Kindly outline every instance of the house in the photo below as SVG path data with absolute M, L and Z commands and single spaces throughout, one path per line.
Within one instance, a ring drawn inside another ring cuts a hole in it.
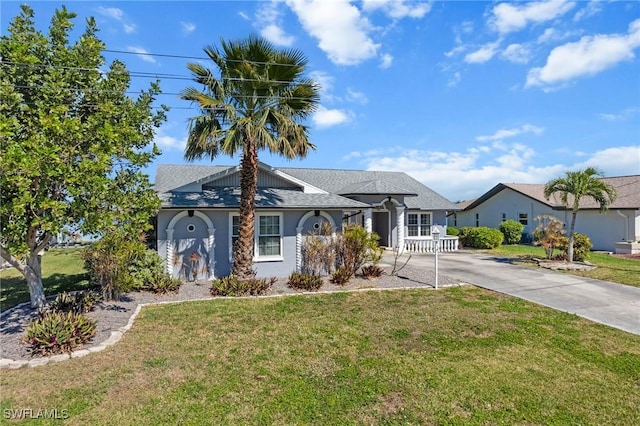
M 475 226 L 484 226 L 497 228 L 501 222 L 510 219 L 518 221 L 524 225 L 524 232 L 530 236 L 538 224 L 536 217 L 543 215 L 552 215 L 564 222 L 566 227 L 570 225 L 572 210 L 564 206 L 558 194 L 553 194 L 548 201 L 544 196 L 544 184 L 531 184 L 499 183 L 477 199 L 457 204 L 460 210 L 449 216 L 449 224 L 456 227 Z M 617 193 L 617 198 L 606 213 L 600 214 L 598 206 L 592 198 L 584 198 L 581 202 L 581 207 L 577 216 L 575 231 L 587 235 L 592 241 L 594 250 L 614 251 L 616 242 L 640 239 L 640 175 L 601 178 L 602 180 L 613 187 Z
M 431 226 L 435 224 L 446 224 L 447 214 L 457 208 L 453 203 L 404 173 L 394 172 L 297 168 L 276 168 L 260 162 L 255 203 L 256 213 L 255 228 L 254 267 L 259 277 L 286 276 L 301 267 L 302 258 L 301 251 L 304 236 L 328 223 L 333 231 L 340 231 L 342 223 L 356 223 L 380 235 L 380 245 L 386 247 L 404 247 L 411 241 L 432 241 Z M 157 169 L 155 188 L 162 200 L 161 208 L 155 220 L 152 242 L 166 263 L 167 271 L 175 276 L 194 279 L 210 279 L 230 274 L 232 263 L 232 247 L 237 235 L 240 193 L 240 166 L 178 165 L 160 165 Z

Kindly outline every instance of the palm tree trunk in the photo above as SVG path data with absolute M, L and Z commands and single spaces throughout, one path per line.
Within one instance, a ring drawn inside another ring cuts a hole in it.
M 571 263 L 573 262 L 573 257 L 574 249 L 573 245 L 574 243 L 574 232 L 577 214 L 577 211 L 573 211 L 572 216 L 572 218 L 570 228 L 570 229 L 567 252 L 568 261 Z
M 247 139 L 243 148 L 243 155 L 241 163 L 241 194 L 240 198 L 239 233 L 239 237 L 234 248 L 234 260 L 232 274 L 241 279 L 246 279 L 254 276 L 253 266 L 254 244 L 255 216 L 255 211 L 254 202 L 256 193 L 258 172 L 258 160 L 256 144 L 253 140 Z

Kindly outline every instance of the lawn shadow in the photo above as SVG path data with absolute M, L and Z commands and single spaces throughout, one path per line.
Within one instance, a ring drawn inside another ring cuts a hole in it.
M 94 288 L 89 282 L 88 273 L 72 274 L 63 274 L 55 273 L 43 279 L 43 286 L 47 297 L 59 294 L 59 293 L 79 290 L 84 290 Z M 2 278 L 0 288 L 0 311 L 5 311 L 19 304 L 30 300 L 29 290 L 26 281 L 23 277 L 12 277 L 8 278 Z

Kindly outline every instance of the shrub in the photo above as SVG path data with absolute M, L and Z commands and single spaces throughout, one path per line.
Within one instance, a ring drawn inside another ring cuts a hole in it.
M 253 296 L 266 294 L 275 282 L 276 278 L 264 279 L 251 278 L 242 280 L 232 274 L 212 281 L 210 292 L 213 296 L 232 296 L 236 297 L 249 295 Z
M 317 234 L 313 232 L 306 236 L 302 248 L 302 272 L 311 275 L 319 275 L 328 274 L 333 271 L 335 264 L 335 255 L 334 246 L 335 242 L 331 236 L 332 231 L 331 227 L 328 223 L 324 222 Z
M 26 332 L 25 342 L 30 346 L 30 350 L 33 355 L 49 355 L 63 353 L 72 351 L 77 347 L 87 342 L 97 334 L 96 321 L 81 314 L 71 312 L 47 311 L 31 322 L 28 326 Z
M 309 291 L 316 291 L 322 286 L 323 282 L 322 278 L 318 275 L 294 272 L 288 277 L 288 285 L 290 288 Z
M 524 225 L 517 221 L 511 219 L 502 222 L 499 227 L 500 232 L 504 235 L 504 244 L 517 244 L 521 241 L 522 235 L 524 229 Z
M 455 236 L 459 236 L 460 231 L 457 228 L 448 226 L 446 229 L 446 235 Z
M 96 308 L 94 307 L 100 299 L 100 294 L 94 291 L 88 290 L 90 291 L 81 291 L 73 294 L 65 292 L 58 295 L 49 305 L 49 310 L 63 313 L 72 312 L 80 314 L 89 312 Z
M 535 218 L 536 221 L 540 222 L 534 231 L 534 244 L 543 247 L 545 251 L 547 259 L 551 259 L 554 258 L 553 253 L 555 249 L 560 249 L 563 244 L 564 225 L 559 219 L 551 215 L 541 215 Z
M 117 300 L 121 294 L 130 291 L 137 283 L 136 277 L 132 273 L 132 266 L 147 250 L 141 238 L 133 238 L 122 232 L 112 232 L 103 236 L 98 242 L 94 243 L 83 252 L 85 267 L 88 270 L 91 282 L 100 286 L 103 299 L 108 300 Z
M 182 284 L 181 280 L 170 276 L 165 273 L 162 260 L 156 251 L 151 249 L 146 249 L 144 252 L 132 259 L 128 267 L 132 280 L 132 290 L 139 290 L 150 291 L 156 293 L 165 293 L 177 291 Z
M 334 250 L 336 254 L 336 265 L 338 269 L 344 269 L 338 274 L 342 277 L 348 277 L 347 282 L 367 261 L 375 264 L 379 263 L 383 255 L 383 249 L 379 247 L 379 238 L 377 234 L 373 233 L 369 233 L 362 227 L 358 225 L 347 225 L 344 229 L 342 234 L 336 238 Z
M 350 273 L 348 269 L 344 267 L 340 267 L 334 271 L 331 277 L 331 282 L 338 285 L 343 285 L 347 283 L 351 278 L 354 274 Z
M 503 234 L 497 229 L 485 227 L 465 227 L 461 229 L 460 236 L 460 240 L 465 247 L 484 249 L 491 249 L 500 246 L 503 240 Z
M 583 261 L 589 256 L 590 250 L 592 247 L 592 243 L 588 236 L 583 234 L 578 233 L 574 233 L 574 244 L 573 261 Z M 566 258 L 568 258 L 568 245 L 569 237 L 562 237 L 561 242 L 558 247 L 560 249 L 564 252 Z
M 361 270 L 362 276 L 367 279 L 380 277 L 384 272 L 384 271 L 379 265 L 371 264 L 369 265 L 363 266 Z

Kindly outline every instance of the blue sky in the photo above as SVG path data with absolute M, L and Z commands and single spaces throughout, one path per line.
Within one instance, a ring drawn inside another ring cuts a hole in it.
M 177 78 L 160 78 L 163 92 L 157 101 L 172 108 L 155 141 L 164 152 L 147 171 L 153 176 L 158 163 L 182 163 L 188 118 L 198 112 L 175 95 L 190 84 L 186 63 L 199 60 L 156 55 L 203 57 L 202 47 L 227 39 L 245 38 L 251 33 L 260 34 L 278 46 L 301 49 L 309 59 L 309 73 L 323 86 L 321 106 L 310 122 L 311 140 L 318 148 L 305 159 L 290 161 L 261 152 L 261 160 L 274 166 L 390 170 L 406 172 L 453 201 L 475 198 L 499 182 L 543 183 L 570 170 L 594 164 L 608 176 L 640 174 L 640 1 L 575 1 L 555 0 L 532 2 L 287 0 L 283 1 L 134 1 L 32 2 L 38 27 L 45 30 L 55 9 L 62 4 L 77 14 L 76 35 L 84 26 L 84 18 L 94 16 L 108 50 L 128 53 L 105 52 L 106 60 L 122 59 L 131 72 L 170 74 Z M 18 11 L 20 2 L 4 1 L 0 4 L 2 34 Z M 138 78 L 132 80 L 132 91 L 148 86 L 150 78 Z M 222 156 L 215 164 L 237 164 L 239 159 Z

